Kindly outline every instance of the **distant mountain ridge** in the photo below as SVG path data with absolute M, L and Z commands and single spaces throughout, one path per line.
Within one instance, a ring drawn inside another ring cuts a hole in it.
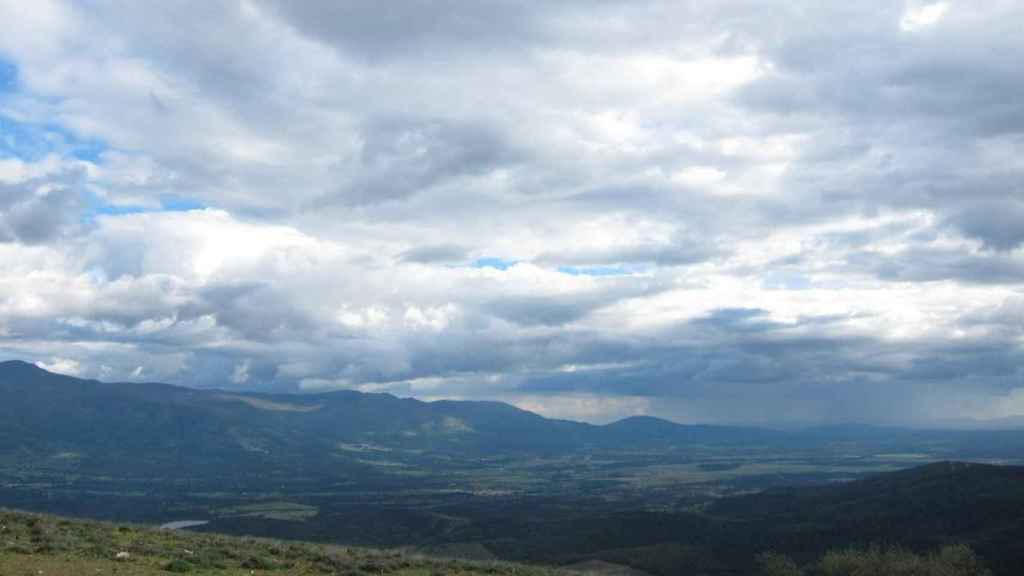
M 361 453 L 391 453 L 400 459 L 495 458 L 523 455 L 582 454 L 596 450 L 660 451 L 699 446 L 767 446 L 796 449 L 865 439 L 884 449 L 899 450 L 938 437 L 953 447 L 962 446 L 983 457 L 988 449 L 999 456 L 1024 447 L 1021 433 L 993 431 L 984 433 L 923 431 L 844 426 L 785 431 L 733 426 L 683 425 L 648 416 L 634 416 L 605 425 L 550 419 L 501 402 L 448 400 L 428 402 L 386 394 L 339 391 L 311 394 L 273 394 L 197 389 L 158 383 L 108 383 L 52 373 L 24 361 L 0 362 L 0 459 L 26 458 L 48 468 L 71 465 L 99 470 L 112 466 L 144 474 L 185 465 L 196 469 L 263 470 L 276 466 L 313 474 L 360 466 Z
M 546 418 L 501 402 L 447 400 L 428 402 L 386 394 L 343 391 L 296 395 L 204 390 L 157 383 L 110 383 L 57 374 L 22 361 L 0 362 L 0 451 L 31 444 L 58 452 L 108 453 L 123 456 L 131 450 L 151 450 L 169 456 L 187 454 L 189 458 L 222 458 L 232 453 L 267 456 L 279 451 L 315 454 L 363 448 L 499 453 L 507 451 L 542 452 L 608 447 L 662 447 L 675 443 L 730 442 L 769 432 L 745 428 L 682 425 L 651 417 L 632 417 L 603 426 Z

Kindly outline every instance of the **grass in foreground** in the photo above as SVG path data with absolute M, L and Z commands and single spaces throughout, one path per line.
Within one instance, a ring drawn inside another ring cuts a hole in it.
M 762 555 L 759 559 L 763 576 L 991 576 L 991 572 L 986 568 L 980 558 L 967 545 L 949 545 L 931 554 L 921 555 L 899 548 L 885 548 L 853 549 L 830 551 L 819 562 L 800 568 L 786 556 L 770 553 Z
M 52 576 L 75 575 L 164 576 L 177 573 L 226 576 L 279 575 L 409 576 L 480 575 L 553 576 L 556 571 L 541 568 L 498 562 L 482 563 L 424 557 L 397 551 L 377 550 L 161 530 L 143 526 L 70 519 L 0 509 L 0 576 Z

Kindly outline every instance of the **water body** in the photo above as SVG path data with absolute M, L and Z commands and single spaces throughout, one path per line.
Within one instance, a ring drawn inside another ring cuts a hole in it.
M 159 526 L 160 529 L 167 530 L 178 530 L 201 526 L 209 524 L 209 521 L 201 520 L 183 520 L 181 521 L 176 521 L 163 524 Z

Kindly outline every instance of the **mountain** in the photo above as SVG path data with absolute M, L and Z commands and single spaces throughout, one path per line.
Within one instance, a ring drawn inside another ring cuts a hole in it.
M 389 395 L 344 391 L 315 394 L 265 394 L 202 390 L 155 383 L 108 383 L 52 373 L 22 361 L 0 362 L 0 454 L 64 455 L 84 464 L 107 465 L 111 462 L 143 468 L 188 465 L 193 467 L 223 463 L 262 465 L 284 454 L 290 462 L 319 467 L 327 454 L 394 451 L 485 456 L 519 453 L 545 454 L 627 446 L 633 450 L 699 442 L 735 442 L 741 439 L 751 440 L 765 432 L 749 429 L 708 426 L 686 426 L 650 417 L 631 418 L 604 426 L 545 418 L 500 402 L 441 401 L 427 402 Z
M 946 429 L 989 430 L 1024 430 L 1024 415 L 1018 415 L 991 419 L 977 419 L 973 418 L 949 419 L 936 423 L 935 428 Z
M 670 421 L 648 416 L 632 416 L 606 425 L 600 428 L 598 434 L 604 444 L 622 446 L 655 446 L 703 444 L 763 444 L 769 442 L 778 442 L 789 438 L 791 434 L 762 428 L 703 425 L 680 425 Z
M 266 394 L 205 390 L 155 383 L 109 383 L 55 374 L 23 361 L 0 362 L 0 464 L 13 458 L 53 467 L 74 464 L 76 469 L 115 470 L 149 475 L 186 466 L 197 472 L 263 470 L 275 463 L 304 474 L 335 474 L 338 470 L 365 467 L 366 457 L 387 455 L 403 460 L 497 459 L 533 455 L 581 454 L 603 450 L 662 451 L 675 448 L 764 446 L 795 450 L 868 441 L 879 450 L 914 450 L 940 441 L 951 447 L 947 455 L 958 458 L 960 449 L 991 457 L 1022 452 L 1024 435 L 1014 432 L 958 432 L 920 431 L 851 426 L 784 431 L 729 426 L 683 425 L 647 416 L 632 417 L 602 426 L 546 418 L 501 402 L 429 401 L 344 390 L 317 394 Z

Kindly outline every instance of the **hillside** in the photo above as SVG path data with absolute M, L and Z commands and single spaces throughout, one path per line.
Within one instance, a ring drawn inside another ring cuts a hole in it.
M 174 573 L 232 575 L 370 575 L 425 576 L 438 574 L 543 576 L 556 574 L 553 570 L 498 562 L 472 562 L 431 558 L 402 552 L 342 547 L 163 530 L 145 526 L 77 520 L 5 510 L 0 510 L 0 575 L 37 574 L 55 575 L 116 574 L 127 576 L 164 575 Z
M 644 576 L 648 573 L 624 565 L 596 559 L 579 561 L 561 569 L 494 561 L 478 562 L 427 556 L 403 551 L 319 545 L 310 543 L 174 531 L 149 526 L 79 520 L 0 509 L 0 575 L 118 574 L 124 576 L 162 576 L 168 574 L 184 574 L 228 576 L 318 576 L 322 575 L 367 576 L 469 576 L 478 575 L 553 576 L 560 575 Z M 727 573 L 770 576 L 797 576 L 804 574 L 839 576 L 910 574 L 925 576 L 990 576 L 982 561 L 968 546 L 953 545 L 920 555 L 896 548 L 834 549 L 800 571 L 791 559 L 773 552 L 761 553 L 747 571 Z M 707 574 L 703 568 L 687 566 L 685 556 L 679 564 L 671 556 L 658 558 L 665 550 L 653 546 L 637 552 L 650 564 L 664 563 L 662 574 Z
M 831 547 L 882 543 L 906 546 L 921 550 L 935 548 L 952 543 L 964 543 L 973 547 L 998 574 L 1012 574 L 1024 561 L 1024 489 L 1024 466 L 1000 466 L 955 462 L 940 462 L 900 471 L 872 476 L 856 481 L 830 486 L 766 490 L 762 493 L 719 500 L 710 507 L 709 514 L 720 519 L 745 523 L 756 546 L 783 551 L 805 560 Z
M 82 464 L 98 458 L 122 461 L 132 455 L 138 465 L 175 464 L 184 457 L 190 462 L 221 461 L 229 456 L 259 462 L 279 454 L 321 456 L 345 447 L 373 447 L 467 454 L 512 452 L 545 453 L 629 445 L 632 449 L 694 442 L 731 442 L 754 435 L 754 431 L 724 427 L 684 426 L 652 418 L 629 419 L 605 426 L 550 419 L 498 402 L 441 401 L 425 402 L 388 395 L 344 391 L 316 394 L 276 395 L 200 390 L 161 384 L 107 383 L 54 374 L 22 361 L 0 362 L 0 417 L 6 422 L 0 428 L 0 451 L 13 445 L 81 455 Z
M 830 550 L 898 546 L 922 553 L 964 543 L 974 549 L 997 575 L 1013 576 L 1024 558 L 1024 476 L 1024 466 L 1001 466 L 948 462 L 942 462 L 826 486 L 772 489 L 756 494 L 718 499 L 700 512 L 627 511 L 574 518 L 509 520 L 497 531 L 475 535 L 488 547 L 502 552 L 501 557 L 553 563 L 604 561 L 629 565 L 653 574 L 751 574 L 757 556 L 770 550 L 791 556 L 800 564 L 812 563 Z
M 112 463 L 129 464 L 140 473 L 162 472 L 185 464 L 194 467 L 230 462 L 232 468 L 261 470 L 282 456 L 290 466 L 311 473 L 323 470 L 326 454 L 333 455 L 331 470 L 355 451 L 396 451 L 404 457 L 419 454 L 477 457 L 481 456 L 578 454 L 590 450 L 657 450 L 697 446 L 762 446 L 777 449 L 803 450 L 854 442 L 867 443 L 893 450 L 939 444 L 951 449 L 946 457 L 959 457 L 958 450 L 993 457 L 1024 453 L 1024 434 L 1014 431 L 921 431 L 854 426 L 813 428 L 785 431 L 733 426 L 683 425 L 648 416 L 631 417 L 602 426 L 546 418 L 501 402 L 459 401 L 426 402 L 389 395 L 346 391 L 312 394 L 265 394 L 196 389 L 157 383 L 109 383 L 55 374 L 23 361 L 0 361 L 0 456 L 42 454 L 74 459 L 77 467 L 108 469 Z

